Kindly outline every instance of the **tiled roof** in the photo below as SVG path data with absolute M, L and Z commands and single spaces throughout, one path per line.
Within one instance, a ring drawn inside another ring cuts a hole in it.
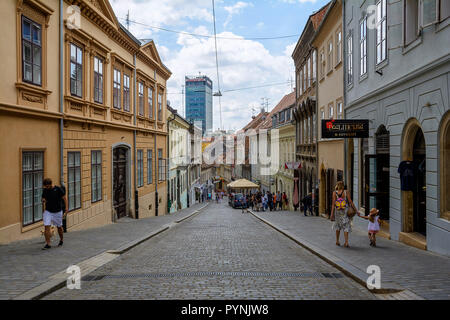
M 242 130 L 244 132 L 250 129 L 254 129 L 263 121 L 264 121 L 263 117 L 265 117 L 267 118 L 269 113 L 267 112 L 260 112 L 257 116 L 248 123 Z
M 328 3 L 315 13 L 310 16 L 314 29 L 315 30 L 317 30 L 321 23 L 328 9 L 328 8 L 332 2 L 331 0 L 329 3 Z
M 272 116 L 277 113 L 295 104 L 296 97 L 295 92 L 296 91 L 294 91 L 289 94 L 285 95 L 281 100 L 272 110 L 267 117 L 267 119 L 261 123 L 258 127 L 258 129 L 268 129 L 272 127 Z

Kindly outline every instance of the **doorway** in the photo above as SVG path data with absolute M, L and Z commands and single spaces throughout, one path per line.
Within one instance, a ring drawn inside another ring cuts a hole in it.
M 426 236 L 426 164 L 425 141 L 423 133 L 421 129 L 419 129 L 416 134 L 414 142 L 413 151 L 413 160 L 415 169 L 415 173 L 416 179 L 413 194 L 414 211 L 413 216 L 413 225 L 414 231 Z
M 129 149 L 125 147 L 117 147 L 113 149 L 113 203 L 114 211 L 116 215 L 117 219 L 128 216 L 127 207 L 128 190 L 127 189 L 128 184 L 127 169 L 128 165 Z

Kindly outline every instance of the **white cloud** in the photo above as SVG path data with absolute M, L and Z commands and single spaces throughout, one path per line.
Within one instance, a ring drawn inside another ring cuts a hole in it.
M 289 54 L 273 55 L 260 43 L 256 41 L 246 40 L 241 41 L 220 39 L 218 43 L 219 51 L 219 67 L 222 96 L 221 100 L 222 106 L 223 128 L 228 129 L 239 129 L 251 120 L 252 111 L 251 106 L 259 107 L 262 97 L 269 97 L 271 107 L 277 104 L 283 95 L 290 92 L 290 86 L 285 85 L 241 91 L 225 92 L 229 90 L 251 87 L 266 84 L 285 82 L 293 75 L 293 65 L 290 48 L 284 51 Z M 174 72 L 168 83 L 168 93 L 181 92 L 185 75 L 195 75 L 200 72 L 209 76 L 213 81 L 214 91 L 217 91 L 217 82 L 215 60 L 214 39 L 199 39 L 183 35 L 179 35 L 178 44 L 182 46 L 180 50 L 169 55 L 169 59 L 163 62 Z M 183 104 L 183 96 L 179 94 L 168 95 L 173 107 L 178 108 L 184 115 Z M 218 128 L 220 123 L 218 98 L 214 98 L 214 129 Z M 239 37 L 230 32 L 223 32 L 217 36 L 226 37 Z M 200 31 L 204 27 L 199 27 L 196 32 Z
M 224 27 L 227 27 L 230 22 L 231 22 L 233 15 L 239 14 L 244 9 L 248 7 L 253 7 L 253 4 L 249 2 L 244 2 L 240 1 L 231 6 L 225 6 L 224 8 L 228 13 L 228 15 L 226 20 L 224 23 Z

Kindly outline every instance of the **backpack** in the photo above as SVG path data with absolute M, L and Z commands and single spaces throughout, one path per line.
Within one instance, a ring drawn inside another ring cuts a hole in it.
M 344 190 L 339 198 L 337 190 L 336 192 L 336 198 L 337 198 L 335 202 L 335 206 L 337 210 L 344 210 L 347 206 L 346 195 L 346 191 Z

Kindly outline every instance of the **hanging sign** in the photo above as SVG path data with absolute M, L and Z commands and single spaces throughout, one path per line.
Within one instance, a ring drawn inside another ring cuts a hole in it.
M 321 124 L 322 132 L 322 138 L 369 138 L 369 120 L 332 120 L 322 120 Z

